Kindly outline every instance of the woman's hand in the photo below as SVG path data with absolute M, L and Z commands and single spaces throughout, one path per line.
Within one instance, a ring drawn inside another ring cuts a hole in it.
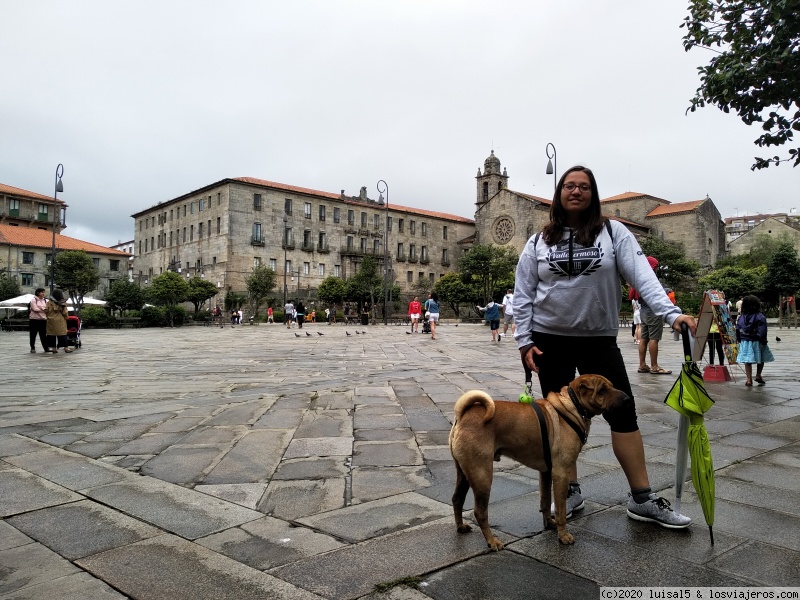
M 692 335 L 692 336 L 696 336 L 697 324 L 695 318 L 690 315 L 682 314 L 677 317 L 673 323 L 672 328 L 676 331 L 681 332 L 681 323 L 686 323 Z
M 538 367 L 534 360 L 534 356 L 539 356 L 543 354 L 541 350 L 536 347 L 535 344 L 529 344 L 520 348 L 521 359 L 524 367 L 533 372 L 538 373 Z

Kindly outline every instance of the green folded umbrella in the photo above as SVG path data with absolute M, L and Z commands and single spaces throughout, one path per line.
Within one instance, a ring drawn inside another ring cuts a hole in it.
M 699 499 L 710 534 L 711 544 L 714 544 L 713 531 L 715 496 L 714 470 L 709 439 L 704 423 L 703 415 L 715 404 L 706 391 L 701 372 L 691 357 L 691 351 L 687 329 L 684 323 L 682 329 L 685 361 L 682 366 L 680 375 L 665 399 L 665 403 L 681 414 L 678 432 L 677 460 L 676 471 L 676 512 L 680 512 L 681 497 L 683 484 L 686 479 L 686 451 L 691 458 L 691 478 Z

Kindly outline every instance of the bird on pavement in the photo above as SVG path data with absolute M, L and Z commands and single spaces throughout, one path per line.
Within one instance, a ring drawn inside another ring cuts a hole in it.
M 306 331 L 306 336 L 311 337 L 312 335 L 311 333 L 307 332 Z
M 319 336 L 323 336 L 324 334 L 318 331 L 317 333 Z
M 455 327 L 458 327 L 458 324 L 455 324 Z
M 776 342 L 781 342 L 781 338 L 777 336 L 776 337 Z
M 347 336 L 351 336 L 351 334 L 347 331 L 345 331 L 345 332 Z
M 297 333 L 294 333 L 295 337 L 300 338 L 298 337 L 302 337 Z
M 357 330 L 354 332 L 358 335 L 360 335 L 360 332 Z
M 411 335 L 411 332 L 409 331 L 404 332 L 408 335 Z

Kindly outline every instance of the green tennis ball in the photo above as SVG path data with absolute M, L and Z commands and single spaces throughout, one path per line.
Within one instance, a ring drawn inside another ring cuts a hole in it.
M 531 404 L 534 400 L 534 399 L 530 394 L 526 393 L 522 393 L 519 397 L 519 402 L 522 403 L 527 404 Z

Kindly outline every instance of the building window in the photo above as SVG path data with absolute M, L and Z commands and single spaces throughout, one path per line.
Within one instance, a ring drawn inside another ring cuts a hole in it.
M 253 262 L 253 266 L 255 270 L 261 266 L 261 257 L 254 257 Z
M 483 182 L 483 200 L 484 202 L 488 201 L 488 194 L 489 186 L 488 182 Z
M 379 230 L 380 228 L 380 215 L 376 214 L 374 215 L 373 216 L 373 226 L 374 230 Z
M 253 209 L 256 210 L 261 210 L 262 208 L 262 198 L 261 194 L 257 193 L 254 193 L 253 198 Z
M 169 218 L 171 222 L 173 219 L 173 209 L 171 209 L 169 215 L 170 213 L 170 217 Z
M 326 219 L 326 206 L 324 205 L 320 205 L 319 208 L 319 221 L 325 221 Z
M 169 235 L 169 245 L 172 246 L 173 244 L 173 231 L 170 230 Z
M 221 204 L 221 194 L 219 191 L 217 194 L 218 204 L 219 207 Z
M 32 252 L 22 252 L 23 264 L 33 264 L 34 260 L 34 253 Z
M 290 273 L 292 270 L 292 261 L 290 260 L 286 260 L 285 263 L 284 268 L 286 273 Z
M 340 221 L 340 208 L 336 207 L 333 210 L 333 217 L 334 223 L 339 223 Z
M 272 271 L 276 272 L 277 270 L 277 259 L 273 258 L 269 258 L 269 267 Z
M 424 279 L 425 273 L 423 272 L 419 272 L 418 275 L 418 281 L 422 282 Z
M 210 238 L 211 234 L 211 222 L 210 218 L 207 222 L 207 234 Z M 210 206 L 210 203 L 209 204 Z
M 319 262 L 318 267 L 318 276 L 321 277 L 325 277 L 325 264 Z
M 416 248 L 415 244 L 410 244 L 409 249 L 409 259 L 413 261 L 417 260 L 416 259 Z
M 436 275 L 432 272 L 429 272 L 429 280 L 432 282 L 434 282 L 435 276 Z
M 139 244 L 139 253 L 141 256 L 142 252 L 142 242 L 140 239 Z
M 183 227 L 182 236 L 182 240 L 185 244 L 186 241 L 186 237 L 187 229 L 186 227 Z
M 424 246 L 421 246 L 420 261 L 423 262 L 428 262 L 428 257 L 427 246 L 422 245 Z
M 400 218 L 398 220 L 398 232 L 400 233 L 404 233 L 404 219 Z
M 194 237 L 194 225 L 190 225 L 190 241 L 193 241 Z
M 92 258 L 92 262 L 94 267 L 97 268 L 99 268 L 100 264 L 100 259 L 98 258 Z
M 427 236 L 427 224 L 426 222 L 422 222 L 421 225 L 421 235 L 423 236 Z
M 442 264 L 446 266 L 449 265 L 448 249 L 443 249 L 442 252 Z
M 319 232 L 318 237 L 318 250 L 321 251 L 326 251 L 327 249 L 327 237 L 325 232 Z
M 198 202 L 198 211 L 201 212 L 204 210 L 204 199 L 200 198 Z
M 190 205 L 190 214 L 194 214 L 195 211 L 194 208 L 195 207 L 194 202 L 191 202 Z
M 447 226 L 443 226 L 443 240 L 447 240 L 448 238 L 448 228 Z
M 27 273 L 21 273 L 21 281 L 23 286 L 33 286 L 33 274 Z
M 398 243 L 397 244 L 397 258 L 401 260 L 404 258 L 404 245 L 402 242 Z
M 38 211 L 39 213 L 39 220 L 47 220 L 48 214 L 48 206 L 45 204 L 41 203 L 40 202 Z
M 221 217 L 217 217 L 217 226 L 216 231 L 218 235 L 221 231 Z
M 290 215 L 292 215 L 292 199 L 288 198 L 285 199 L 284 210 L 285 214 Z
M 411 220 L 409 224 L 410 235 L 415 235 L 416 231 L 416 224 L 414 220 Z
M 312 234 L 311 230 L 304 230 L 303 235 L 303 250 L 313 250 Z
M 310 219 L 311 217 L 312 211 L 312 207 L 311 203 L 307 202 L 305 203 L 304 204 L 304 218 Z
M 334 276 L 339 277 L 340 277 L 341 269 L 340 265 L 334 265 Z
M 407 282 L 409 283 L 413 283 L 413 271 L 407 271 Z
M 310 275 L 311 267 L 310 263 L 308 262 L 304 262 L 303 265 L 303 274 L 306 275 Z
M 367 213 L 365 212 L 361 212 L 360 221 L 362 229 L 367 227 Z
M 380 254 L 380 238 L 374 238 L 373 241 L 373 252 L 376 256 Z
M 152 236 L 151 235 L 150 242 L 150 247 L 151 251 L 155 250 L 155 246 L 154 239 L 156 239 Z
M 119 271 L 119 267 L 121 261 L 113 259 L 109 261 L 109 267 L 110 271 Z
M 367 242 L 366 238 L 360 238 L 360 250 L 362 253 L 366 253 L 367 246 Z
M 387 217 L 386 221 L 387 225 L 387 231 L 390 232 L 391 232 L 392 226 L 392 217 L 388 216 Z
M 347 217 L 347 224 L 351 226 L 355 224 L 354 211 L 352 210 L 348 210 Z
M 348 251 L 352 251 L 353 249 L 353 244 L 354 240 L 353 236 L 347 236 L 346 243 L 346 247 Z
M 252 238 L 253 243 L 263 243 L 262 234 L 262 228 L 261 223 L 254 223 L 252 229 Z
M 203 224 L 201 221 L 198 226 L 198 239 L 202 239 L 203 237 Z

